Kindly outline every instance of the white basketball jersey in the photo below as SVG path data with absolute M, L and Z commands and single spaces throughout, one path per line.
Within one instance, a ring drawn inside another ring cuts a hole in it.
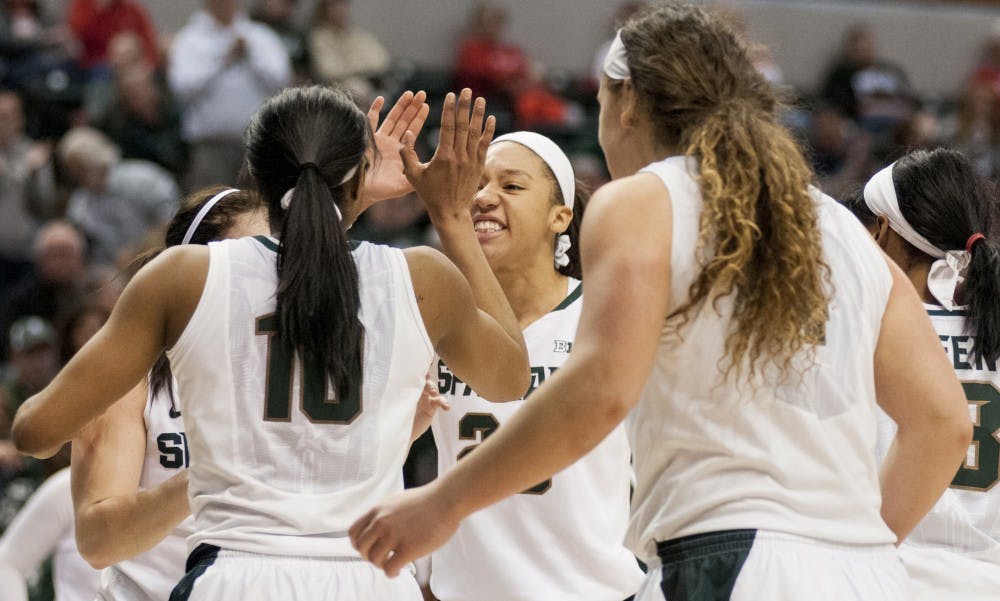
M 946 311 L 941 306 L 925 304 L 933 325 L 964 389 L 969 405 L 969 411 L 974 427 L 974 434 L 964 463 L 939 501 L 907 538 L 904 544 L 925 547 L 942 548 L 995 564 L 1000 571 L 1000 492 L 998 468 L 1000 464 L 1000 374 L 997 363 L 973 358 L 974 337 L 966 332 L 965 311 Z M 880 413 L 878 457 L 884 458 L 896 432 L 896 425 L 886 414 Z
M 102 589 L 108 598 L 126 601 L 166 601 L 174 587 L 184 574 L 187 554 L 186 539 L 192 533 L 193 519 L 189 516 L 170 534 L 152 549 L 137 556 L 108 567 L 102 578 Z M 139 489 L 146 490 L 154 488 L 189 466 L 190 458 L 179 403 L 165 387 L 156 393 L 149 392 L 143 417 L 146 430 L 146 448 Z
M 643 394 L 627 420 L 638 477 L 627 544 L 647 562 L 655 557 L 655 542 L 695 534 L 734 529 L 762 529 L 844 544 L 886 544 L 896 539 L 880 517 L 881 499 L 875 459 L 875 401 L 873 356 L 892 281 L 887 265 L 869 236 L 847 210 L 817 190 L 812 190 L 825 260 L 831 271 L 832 293 L 824 343 L 816 347 L 814 364 L 800 356 L 792 373 L 784 379 L 770 367 L 750 383 L 745 362 L 741 377 L 723 375 L 729 362 L 723 346 L 732 327 L 733 295 L 693 309 L 679 337 L 665 328 Z M 674 156 L 642 170 L 657 175 L 669 190 L 672 207 L 671 308 L 684 304 L 701 264 L 696 251 L 702 203 L 695 160 Z
M 628 517 L 630 454 L 623 426 L 617 428 L 584 458 L 544 482 L 466 518 L 450 541 L 431 556 L 431 589 L 440 601 L 472 601 L 564 600 L 619 601 L 635 593 L 643 578 L 634 557 L 622 544 Z M 510 419 L 526 401 L 492 403 L 483 399 L 439 362 L 439 390 L 452 404 L 449 412 L 438 411 L 431 425 L 438 450 L 438 471 L 442 474 Z M 566 362 L 573 344 L 582 305 L 580 281 L 570 279 L 568 297 L 554 310 L 527 327 L 523 332 L 531 366 L 531 392 Z
M 418 309 L 405 257 L 400 250 L 363 243 L 351 252 L 360 276 L 360 321 L 364 328 L 363 381 L 359 396 L 334 400 L 320 366 L 303 362 L 275 336 L 276 268 L 276 241 L 259 236 L 210 244 L 210 266 L 202 298 L 176 345 L 168 353 L 177 380 L 190 454 L 189 491 L 195 526 L 187 547 L 208 543 L 231 550 L 270 554 L 327 557 L 357 557 L 346 532 L 351 524 L 372 505 L 403 488 L 402 472 L 417 402 L 433 352 Z

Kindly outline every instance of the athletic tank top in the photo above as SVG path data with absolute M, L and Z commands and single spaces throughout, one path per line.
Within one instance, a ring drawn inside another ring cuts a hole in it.
M 623 425 L 617 428 L 587 455 L 549 480 L 467 517 L 449 542 L 431 556 L 431 589 L 440 601 L 474 601 L 563 600 L 620 601 L 637 591 L 643 576 L 633 555 L 621 544 L 628 520 L 630 455 Z M 431 424 L 438 452 L 438 473 L 444 473 L 519 411 L 525 400 L 494 404 L 481 398 L 440 361 L 438 365 L 438 391 L 452 403 L 450 411 L 438 411 Z M 580 281 L 570 278 L 568 297 L 555 309 L 523 330 L 531 367 L 531 384 L 528 395 L 564 364 L 571 351 L 582 306 Z
M 970 417 L 974 425 L 974 434 L 964 462 L 942 497 L 906 539 L 904 544 L 927 547 L 943 548 L 996 564 L 1000 570 L 1000 480 L 1000 376 L 997 363 L 973 358 L 971 354 L 976 339 L 966 331 L 965 310 L 948 311 L 937 305 L 925 304 L 933 325 L 964 389 L 967 398 Z M 883 460 L 896 433 L 896 424 L 885 414 L 880 412 L 878 455 Z
M 739 380 L 733 373 L 724 378 L 728 358 L 723 347 L 732 324 L 733 295 L 693 309 L 679 337 L 665 328 L 642 396 L 626 421 L 638 478 L 626 543 L 646 561 L 655 557 L 655 542 L 694 534 L 733 529 L 762 529 L 844 544 L 885 544 L 896 539 L 880 517 L 881 499 L 875 459 L 876 410 L 873 357 L 882 318 L 892 286 L 891 274 L 880 252 L 855 218 L 835 201 L 812 188 L 825 261 L 829 267 L 832 292 L 824 343 L 815 348 L 814 363 L 800 356 L 787 379 L 769 367 L 749 382 L 745 365 Z M 672 157 L 643 169 L 657 176 L 670 192 L 673 217 L 670 307 L 677 308 L 688 298 L 689 287 L 701 269 L 696 251 L 702 202 L 697 180 L 697 163 L 691 158 Z
M 109 574 L 102 578 L 102 589 L 109 598 L 118 598 L 115 594 L 124 595 L 130 601 L 166 601 L 174 587 L 185 573 L 186 539 L 192 533 L 193 519 L 189 516 L 175 530 L 149 551 L 108 567 Z M 187 468 L 190 460 L 179 402 L 164 388 L 155 394 L 150 390 L 143 416 L 146 432 L 146 448 L 139 488 L 143 490 L 152 489 Z
M 417 402 L 433 352 L 418 309 L 405 257 L 400 250 L 363 243 L 351 252 L 360 277 L 360 321 L 364 328 L 363 385 L 357 398 L 333 399 L 319 366 L 303 362 L 277 340 L 275 322 L 277 242 L 259 237 L 210 243 L 210 266 L 202 297 L 179 341 L 168 353 L 177 381 L 191 458 L 189 491 L 195 531 L 188 541 L 189 550 L 204 542 L 233 550 L 281 555 L 358 557 L 348 538 L 347 528 L 372 505 L 403 488 L 402 472 Z

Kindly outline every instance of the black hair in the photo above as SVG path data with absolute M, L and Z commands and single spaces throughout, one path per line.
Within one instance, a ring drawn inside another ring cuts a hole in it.
M 278 284 L 276 310 L 278 334 L 283 343 L 296 350 L 302 359 L 317 362 L 334 385 L 338 398 L 347 398 L 361 386 L 363 327 L 358 318 L 360 306 L 359 277 L 337 209 L 359 194 L 366 152 L 373 147 L 373 134 L 366 116 L 343 91 L 319 85 L 286 89 L 264 103 L 251 120 L 245 135 L 249 173 L 269 206 L 272 231 L 281 232 L 277 261 Z M 287 209 L 282 208 L 281 199 L 289 189 L 293 192 Z M 351 169 L 361 166 L 348 182 L 341 183 Z
M 857 187 L 840 202 L 867 228 L 872 228 L 877 222 L 877 217 L 868 206 L 864 198 L 864 187 Z
M 195 230 L 189 243 L 205 245 L 213 241 L 222 240 L 240 215 L 264 209 L 264 204 L 259 195 L 243 190 L 238 190 L 223 197 L 204 217 Z M 136 260 L 139 266 L 144 265 L 160 254 L 165 248 L 180 245 L 187 231 L 199 212 L 212 198 L 227 189 L 221 185 L 198 190 L 185 198 L 167 227 L 164 248 L 156 249 Z M 165 389 L 173 403 L 172 372 L 166 354 L 161 353 L 150 372 L 149 381 L 150 394 L 154 395 Z
M 949 149 L 937 149 L 931 151 L 919 150 L 904 156 L 893 166 L 892 177 L 902 215 L 914 229 L 936 247 L 943 250 L 964 250 L 971 236 L 980 233 L 988 237 L 974 243 L 961 297 L 962 303 L 968 306 L 967 329 L 975 338 L 973 357 L 993 362 L 1000 356 L 1000 275 L 1000 242 L 990 237 L 992 225 L 992 191 L 976 174 L 971 164 L 962 153 Z M 909 252 L 923 254 L 918 249 L 911 248 Z

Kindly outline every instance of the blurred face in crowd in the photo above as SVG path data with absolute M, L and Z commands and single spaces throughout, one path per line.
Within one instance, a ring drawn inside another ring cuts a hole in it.
M 58 351 L 55 345 L 46 343 L 40 343 L 16 352 L 11 352 L 11 363 L 18 383 L 26 389 L 29 394 L 33 394 L 46 386 L 54 377 L 58 371 L 59 365 L 59 358 Z
M 836 155 L 845 150 L 847 139 L 847 121 L 836 110 L 818 110 L 812 117 L 812 127 L 811 136 L 813 146 L 819 150 L 829 154 Z
M 489 40 L 496 40 L 500 38 L 506 25 L 507 19 L 507 15 L 503 8 L 490 4 L 483 4 L 478 9 L 473 24 L 476 30 L 476 35 Z
M 85 248 L 82 236 L 70 225 L 63 223 L 55 223 L 45 227 L 39 232 L 36 243 L 36 269 L 40 278 L 45 281 L 61 285 L 71 285 L 83 281 L 85 266 Z
M 848 59 L 857 66 L 864 67 L 871 66 L 876 62 L 878 50 L 874 33 L 869 27 L 859 27 L 852 32 L 849 36 L 846 52 Z
M 261 8 L 262 12 L 266 19 L 272 22 L 283 22 L 291 20 L 294 14 L 297 4 L 296 0 L 264 0 Z
M 118 81 L 119 98 L 126 112 L 148 123 L 153 123 L 159 121 L 161 101 L 160 91 L 155 81 L 151 70 L 141 66 L 132 68 L 121 74 Z
M 350 4 L 348 0 L 320 0 L 324 2 L 324 19 L 329 24 L 339 28 L 347 28 L 350 18 Z
M 144 60 L 144 54 L 141 40 L 137 34 L 131 31 L 127 31 L 118 34 L 111 39 L 108 46 L 108 60 L 115 74 L 120 73 L 136 65 L 141 64 Z
M 208 12 L 214 16 L 216 20 L 223 24 L 227 24 L 231 23 L 242 8 L 242 4 L 241 0 L 207 0 L 206 5 Z
M 74 354 L 101 328 L 108 318 L 108 312 L 99 307 L 95 306 L 87 309 L 76 321 L 68 333 L 70 349 Z
M 10 93 L 0 93 L 0 146 L 7 146 L 19 139 L 23 132 L 23 115 L 21 101 L 17 95 Z

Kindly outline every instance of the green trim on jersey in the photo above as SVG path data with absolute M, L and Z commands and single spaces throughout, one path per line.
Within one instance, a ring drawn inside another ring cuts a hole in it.
M 253 236 L 253 239 L 259 242 L 265 247 L 270 250 L 276 253 L 278 252 L 279 248 L 277 244 L 274 241 L 267 237 L 262 235 Z
M 950 311 L 943 309 L 934 309 L 932 310 L 927 310 L 927 314 L 930 316 L 953 317 L 968 317 L 968 311 Z
M 582 296 L 582 283 L 580 283 L 563 301 L 552 310 L 552 312 L 560 311 L 565 309 Z

